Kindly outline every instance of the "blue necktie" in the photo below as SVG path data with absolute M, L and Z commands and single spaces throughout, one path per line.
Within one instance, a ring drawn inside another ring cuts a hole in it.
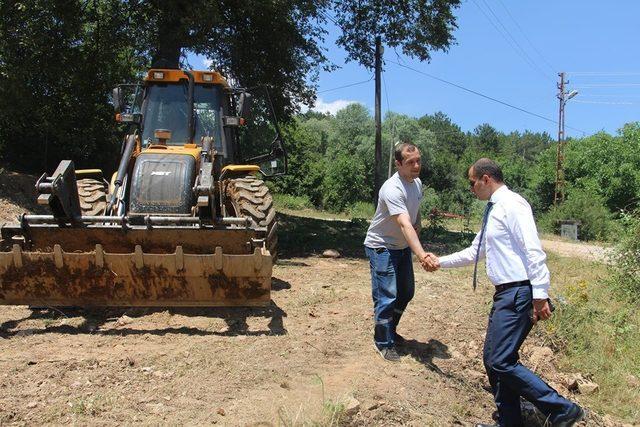
M 482 225 L 480 235 L 477 253 L 476 252 L 475 260 L 473 278 L 473 290 L 475 291 L 477 283 L 477 270 L 478 262 L 484 235 L 486 227 L 488 220 L 489 214 L 494 204 L 493 202 L 488 202 L 484 212 Z

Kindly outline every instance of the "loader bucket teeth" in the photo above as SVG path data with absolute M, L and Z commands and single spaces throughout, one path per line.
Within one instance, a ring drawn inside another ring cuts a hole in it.
M 250 248 L 252 231 L 245 229 L 212 230 L 188 229 L 123 230 L 112 227 L 101 227 L 78 229 L 61 229 L 49 226 L 34 226 L 29 229 L 30 239 L 26 249 L 19 244 L 5 245 L 19 232 L 19 228 L 5 226 L 2 230 L 4 247 L 0 253 L 0 304 L 18 304 L 42 306 L 264 306 L 269 304 L 273 256 L 263 247 Z M 168 238 L 174 238 L 177 231 L 181 236 L 180 240 L 167 240 L 182 243 L 169 249 L 156 243 Z

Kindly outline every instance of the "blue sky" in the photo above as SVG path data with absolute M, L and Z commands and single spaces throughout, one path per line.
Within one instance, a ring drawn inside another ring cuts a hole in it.
M 429 64 L 412 60 L 389 48 L 384 52 L 385 64 L 382 105 L 384 114 L 387 109 L 416 117 L 442 111 L 465 130 L 471 130 L 483 123 L 488 123 L 502 131 L 520 130 L 547 131 L 553 136 L 557 136 L 557 124 L 532 116 L 451 86 L 398 65 L 402 64 L 556 121 L 558 115 L 557 72 L 568 72 L 568 90 L 576 89 L 580 93 L 566 103 L 566 136 L 589 135 L 601 130 L 613 133 L 625 123 L 640 120 L 640 23 L 640 1 L 624 0 L 606 2 L 591 0 L 550 1 L 466 0 L 456 12 L 459 28 L 455 31 L 456 42 L 447 53 L 435 52 Z M 330 73 L 320 73 L 317 109 L 333 112 L 351 102 L 363 103 L 373 114 L 374 98 L 374 81 L 338 90 L 331 89 L 368 79 L 372 73 L 353 62 L 345 64 L 345 52 L 333 44 L 338 32 L 330 26 L 326 44 L 328 57 L 342 68 Z

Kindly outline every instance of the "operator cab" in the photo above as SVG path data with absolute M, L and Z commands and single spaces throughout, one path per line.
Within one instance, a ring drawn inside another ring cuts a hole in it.
M 154 144 L 163 144 L 162 139 L 155 135 L 156 131 L 160 129 L 171 131 L 170 139 L 164 141 L 168 145 L 182 145 L 191 143 L 189 132 L 189 123 L 188 86 L 180 83 L 154 83 L 147 86 L 141 112 L 144 118 L 142 125 L 142 143 L 144 147 Z M 208 136 L 212 137 L 214 141 L 214 148 L 219 152 L 223 152 L 221 129 L 221 117 L 223 116 L 222 89 L 219 85 L 207 85 L 195 84 L 194 89 L 194 116 L 195 134 L 192 142 L 200 146 L 203 137 Z

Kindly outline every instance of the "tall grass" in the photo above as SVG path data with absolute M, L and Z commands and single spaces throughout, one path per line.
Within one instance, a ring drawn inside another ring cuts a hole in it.
M 286 209 L 295 210 L 312 209 L 313 205 L 307 196 L 297 196 L 285 194 L 274 194 L 273 196 L 275 205 L 277 209 Z
M 639 274 L 640 270 L 640 222 L 635 216 L 629 223 L 611 267 L 601 263 L 587 263 L 565 258 L 550 257 L 550 264 L 554 274 L 553 282 L 558 284 L 555 295 L 563 302 L 545 329 L 564 351 L 563 368 L 570 371 L 579 372 L 593 379 L 601 387 L 597 393 L 582 397 L 583 401 L 597 411 L 609 413 L 629 421 L 637 421 L 640 417 L 640 314 L 637 309 L 640 298 Z

